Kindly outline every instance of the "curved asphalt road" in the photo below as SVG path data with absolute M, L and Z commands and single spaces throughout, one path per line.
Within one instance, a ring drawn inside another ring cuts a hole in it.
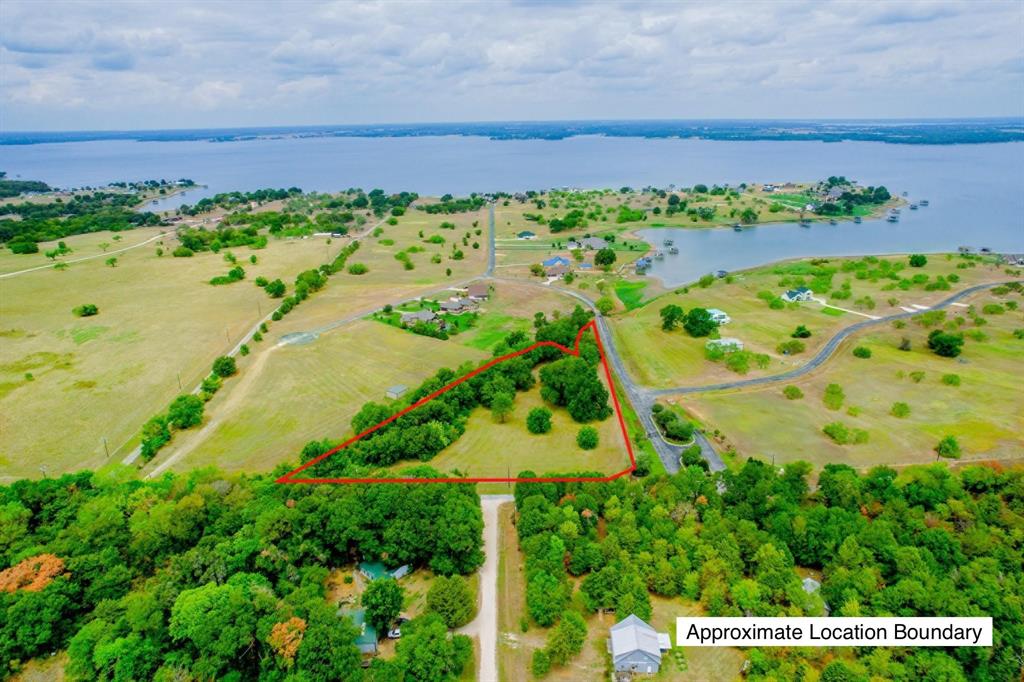
M 769 384 L 792 379 L 802 376 L 821 366 L 847 337 L 866 328 L 899 319 L 911 318 L 929 311 L 943 309 L 976 292 L 1006 284 L 1006 281 L 972 286 L 926 309 L 896 314 L 875 319 L 869 319 L 854 324 L 841 330 L 827 342 L 823 348 L 807 363 L 795 369 L 779 374 L 756 378 L 702 386 L 687 386 L 650 390 L 651 395 L 656 396 L 699 393 Z

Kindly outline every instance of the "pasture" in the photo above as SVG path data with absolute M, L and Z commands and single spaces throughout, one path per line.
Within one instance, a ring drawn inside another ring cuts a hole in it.
M 835 270 L 823 292 L 814 296 L 848 311 L 825 307 L 814 301 L 786 304 L 774 310 L 759 294 L 766 292 L 777 297 L 789 288 L 812 283 L 817 268 L 810 259 L 774 264 L 730 275 L 724 279 L 715 279 L 708 287 L 688 286 L 648 301 L 641 307 L 610 319 L 617 346 L 631 375 L 642 385 L 660 388 L 684 385 L 706 385 L 743 378 L 720 361 L 714 362 L 705 357 L 706 338 L 692 338 L 680 327 L 670 332 L 662 331 L 659 310 L 672 303 L 688 311 L 694 307 L 717 308 L 728 313 L 732 320 L 718 329 L 719 336 L 740 338 L 747 352 L 768 355 L 768 364 L 762 368 L 750 361 L 747 377 L 776 374 L 802 365 L 842 328 L 874 316 L 879 317 L 899 313 L 916 305 L 928 307 L 973 284 L 1012 279 L 994 264 L 936 254 L 924 268 L 904 268 L 898 275 L 905 278 L 926 274 L 929 282 L 955 274 L 960 281 L 949 283 L 949 290 L 925 290 L 926 284 L 915 285 L 908 290 L 887 289 L 894 281 L 886 278 L 860 278 L 855 270 L 843 272 L 844 264 L 863 263 L 860 259 L 830 259 L 816 262 L 822 267 Z M 806 350 L 792 355 L 779 354 L 776 346 L 789 340 L 797 325 L 805 325 L 813 335 L 800 339 Z M 898 265 L 907 261 L 906 255 L 876 259 Z M 846 292 L 841 300 L 832 295 L 838 291 Z M 957 268 L 962 263 L 973 267 Z
M 66 270 L 44 269 L 0 279 L 0 336 L 0 475 L 6 479 L 47 475 L 102 465 L 126 455 L 142 424 L 182 392 L 188 392 L 207 374 L 214 358 L 229 351 L 276 303 L 252 283 L 259 276 L 291 282 L 297 273 L 324 262 L 324 244 L 309 240 L 272 240 L 264 250 L 233 249 L 246 271 L 246 280 L 225 286 L 211 286 L 207 281 L 231 268 L 221 254 L 202 252 L 191 258 L 173 258 L 168 254 L 176 242 L 169 236 L 163 239 L 164 256 L 155 255 L 161 240 L 116 255 L 116 267 L 109 267 L 102 257 L 71 264 Z M 115 243 L 110 232 L 68 237 L 63 241 L 75 252 L 68 259 L 102 253 L 99 243 L 132 244 L 158 234 L 154 229 L 122 232 L 123 239 Z M 72 308 L 87 303 L 98 305 L 99 315 L 79 318 L 72 314 Z M 12 259 L 32 258 L 4 253 L 0 259 L 3 267 L 14 270 Z M 250 254 L 258 257 L 258 264 L 248 263 Z
M 937 356 L 925 346 L 929 330 L 911 321 L 903 330 L 887 326 L 868 331 L 847 340 L 822 368 L 797 380 L 751 389 L 677 397 L 677 401 L 713 430 L 717 429 L 740 454 L 782 463 L 802 459 L 820 467 L 827 463 L 843 463 L 861 469 L 881 464 L 904 465 L 934 461 L 937 442 L 949 434 L 957 438 L 963 451 L 962 461 L 1020 458 L 1024 452 L 1024 400 L 1019 381 L 1024 354 L 1024 340 L 1014 337 L 1013 331 L 1024 327 L 1024 318 L 1019 311 L 984 316 L 989 323 L 977 328 L 969 320 L 961 329 L 968 333 L 962 355 L 956 359 Z M 865 429 L 869 438 L 867 443 L 838 445 L 822 432 L 824 425 L 840 421 L 850 429 Z M 846 395 L 839 410 L 827 408 L 822 400 L 827 384 L 838 384 Z M 976 310 L 1001 298 L 985 293 L 971 297 Z M 804 394 L 801 399 L 787 399 L 781 392 L 790 382 Z M 893 416 L 893 404 L 899 402 L 909 406 L 909 416 Z M 852 356 L 853 347 L 864 346 L 872 352 L 868 360 Z M 965 317 L 968 308 L 952 308 L 948 317 Z M 910 351 L 898 350 L 903 337 L 910 339 Z M 958 386 L 942 377 L 954 374 L 960 379 Z M 972 338 L 979 331 L 985 340 Z

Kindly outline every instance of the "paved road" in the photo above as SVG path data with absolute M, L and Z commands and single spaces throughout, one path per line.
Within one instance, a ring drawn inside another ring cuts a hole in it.
M 981 291 L 1005 284 L 1004 282 L 977 285 L 967 288 L 931 307 L 911 312 L 905 312 L 859 322 L 841 330 L 827 342 L 823 348 L 807 363 L 797 368 L 780 374 L 756 378 L 702 386 L 684 386 L 662 389 L 650 390 L 651 395 L 656 396 L 699 393 L 748 387 L 768 384 L 795 379 L 808 373 L 821 366 L 835 351 L 847 337 L 866 328 L 900 319 L 912 318 L 930 310 L 938 310 L 946 308 L 966 297 Z
M 477 637 L 480 644 L 480 664 L 477 671 L 478 682 L 498 682 L 497 653 L 498 629 L 497 592 L 499 544 L 499 527 L 498 510 L 502 504 L 515 501 L 513 495 L 480 495 L 484 524 L 484 543 L 485 561 L 479 572 L 479 606 L 476 618 L 471 622 L 458 630 L 459 633 Z

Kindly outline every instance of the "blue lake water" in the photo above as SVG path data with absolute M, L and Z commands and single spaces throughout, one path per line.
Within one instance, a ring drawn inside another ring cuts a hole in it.
M 904 209 L 900 223 L 868 222 L 862 224 L 761 226 L 750 230 L 678 230 L 672 235 L 681 253 L 657 263 L 651 273 L 674 285 L 714 269 L 734 269 L 794 256 L 953 250 L 960 245 L 988 246 L 994 250 L 1024 252 L 1024 143 L 929 146 L 852 142 L 723 141 L 582 136 L 559 140 L 498 140 L 468 136 L 312 138 L 259 139 L 229 142 L 190 141 L 156 142 L 113 140 L 0 147 L 0 168 L 13 177 L 42 180 L 59 187 L 101 185 L 113 181 L 188 177 L 207 186 L 164 201 L 159 207 L 170 208 L 220 192 L 296 186 L 305 190 L 332 191 L 353 187 L 414 191 L 428 195 L 560 187 L 683 186 L 719 183 L 809 181 L 840 174 L 870 185 L 884 184 L 894 193 L 908 192 L 911 199 L 928 198 L 930 207 L 913 212 Z M 665 233 L 659 230 L 651 240 L 659 246 Z

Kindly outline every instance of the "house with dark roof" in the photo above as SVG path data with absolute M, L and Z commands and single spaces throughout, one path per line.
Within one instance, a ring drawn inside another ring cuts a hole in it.
M 537 235 L 531 231 L 522 231 L 517 234 L 517 239 L 522 240 L 531 240 L 536 239 Z
M 787 302 L 810 301 L 813 293 L 808 287 L 800 287 L 799 288 L 788 290 L 780 297 Z
M 404 325 L 411 326 L 420 323 L 429 323 L 434 322 L 437 318 L 437 314 L 431 310 L 421 310 L 419 311 L 402 313 L 401 318 L 401 324 Z
M 468 298 L 454 298 L 447 301 L 444 301 L 439 304 L 441 310 L 445 312 L 454 313 L 460 313 L 475 307 L 475 303 Z
M 545 268 L 545 275 L 548 277 L 561 277 L 570 271 L 569 266 L 564 264 L 558 264 Z
M 608 242 L 602 238 L 598 237 L 590 237 L 582 240 L 582 244 L 585 249 L 592 250 L 600 250 L 608 247 Z
M 562 256 L 555 256 L 543 261 L 542 264 L 545 268 L 553 267 L 558 265 L 569 266 L 570 264 L 570 260 Z
M 490 292 L 490 286 L 485 283 L 473 283 L 468 286 L 467 294 L 470 299 L 477 300 L 484 300 L 489 298 Z
M 635 615 L 631 614 L 611 627 L 608 645 L 608 650 L 612 657 L 615 671 L 648 674 L 655 674 L 660 670 L 661 652 L 671 649 L 671 642 L 668 633 L 658 633 L 655 629 Z

